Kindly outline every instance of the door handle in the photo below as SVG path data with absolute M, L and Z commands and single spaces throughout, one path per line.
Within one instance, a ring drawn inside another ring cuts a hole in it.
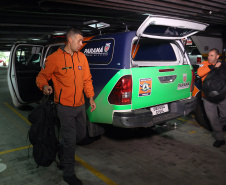
M 178 75 L 171 75 L 169 76 L 164 76 L 158 77 L 159 81 L 162 83 L 170 83 L 174 82 L 177 76 Z

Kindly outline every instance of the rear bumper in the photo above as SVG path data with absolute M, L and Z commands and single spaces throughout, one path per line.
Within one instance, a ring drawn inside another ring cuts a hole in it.
M 156 124 L 162 123 L 169 120 L 179 117 L 188 115 L 191 112 L 195 109 L 196 103 L 196 99 L 197 98 L 193 97 L 191 99 L 187 99 L 185 100 L 168 103 L 169 108 L 169 112 L 160 115 L 154 116 L 153 116 L 151 111 L 148 108 L 136 110 L 129 112 L 115 112 L 113 116 L 113 125 L 119 127 L 129 128 L 142 127 L 150 127 Z

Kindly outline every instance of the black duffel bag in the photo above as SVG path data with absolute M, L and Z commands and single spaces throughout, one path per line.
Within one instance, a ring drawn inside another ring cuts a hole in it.
M 213 68 L 208 74 L 204 81 L 203 82 L 202 86 L 202 90 L 204 94 L 209 101 L 216 102 L 216 103 L 224 99 L 226 94 L 226 63 L 224 62 L 222 62 L 221 66 L 217 68 Z

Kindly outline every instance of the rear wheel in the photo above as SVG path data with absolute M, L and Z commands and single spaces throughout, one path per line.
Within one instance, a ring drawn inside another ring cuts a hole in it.
M 195 111 L 195 118 L 200 125 L 206 129 L 210 131 L 212 131 L 212 128 L 208 119 L 204 108 L 203 101 L 201 99 L 201 94 L 200 92 L 197 96 L 197 103 Z

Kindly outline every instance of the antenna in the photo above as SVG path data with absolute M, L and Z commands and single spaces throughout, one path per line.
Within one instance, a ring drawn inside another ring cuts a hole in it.
M 126 32 L 130 31 L 128 29 L 128 25 L 124 23 L 121 24 L 125 25 L 126 29 L 125 32 Z

